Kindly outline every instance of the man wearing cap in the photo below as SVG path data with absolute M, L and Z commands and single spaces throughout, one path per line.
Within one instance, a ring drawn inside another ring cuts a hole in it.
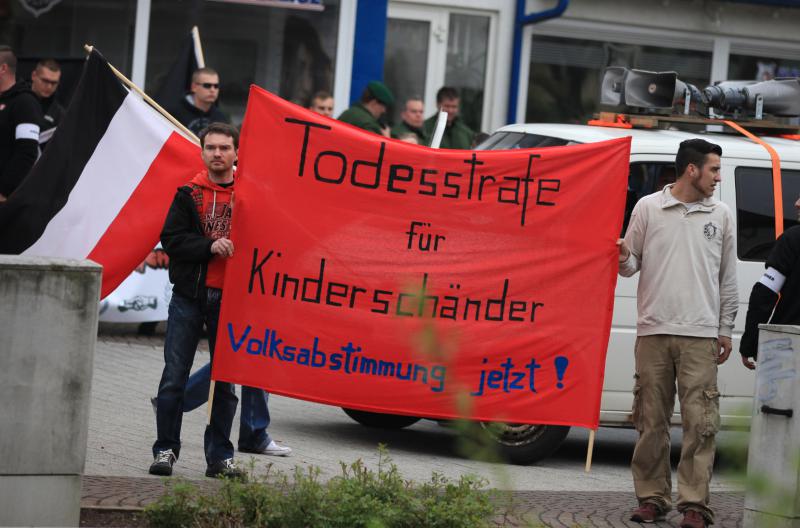
M 382 124 L 381 118 L 386 112 L 388 107 L 394 103 L 394 98 L 389 88 L 379 81 L 372 81 L 368 83 L 359 101 L 342 113 L 338 119 L 343 122 L 386 137 L 390 137 L 390 130 L 388 126 Z

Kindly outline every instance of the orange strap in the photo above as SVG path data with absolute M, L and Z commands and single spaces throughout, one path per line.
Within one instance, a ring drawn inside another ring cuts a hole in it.
M 723 122 L 749 139 L 765 148 L 768 152 L 772 161 L 772 169 L 774 202 L 775 228 L 776 239 L 782 234 L 784 229 L 784 221 L 782 195 L 782 184 L 780 166 L 780 159 L 777 153 L 773 147 L 761 139 L 732 121 L 726 120 Z

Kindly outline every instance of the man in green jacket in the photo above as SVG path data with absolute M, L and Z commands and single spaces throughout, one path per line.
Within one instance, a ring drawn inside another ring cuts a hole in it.
M 412 96 L 406 100 L 402 111 L 400 115 L 402 121 L 391 129 L 391 137 L 399 139 L 403 139 L 411 135 L 415 136 L 418 144 L 423 145 L 429 145 L 430 139 L 423 129 L 424 125 L 424 103 L 421 97 L 417 96 Z
M 447 149 L 470 149 L 472 144 L 475 133 L 460 119 L 459 114 L 460 101 L 457 89 L 452 87 L 444 86 L 437 93 L 437 103 L 438 111 L 444 111 L 448 113 L 446 127 L 441 141 L 440 148 Z M 427 119 L 424 124 L 424 130 L 426 135 L 431 139 L 434 135 L 438 114 Z
M 338 120 L 377 134 L 390 138 L 390 130 L 388 126 L 382 125 L 379 120 L 386 112 L 388 107 L 394 103 L 394 98 L 389 88 L 379 81 L 370 81 L 358 102 L 354 104 L 340 115 Z

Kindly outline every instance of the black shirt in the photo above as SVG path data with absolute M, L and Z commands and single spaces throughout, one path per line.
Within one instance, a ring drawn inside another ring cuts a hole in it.
M 177 104 L 167 109 L 168 112 L 191 131 L 197 135 L 206 127 L 213 122 L 231 123 L 228 117 L 216 106 L 212 105 L 207 113 L 198 108 L 190 101 L 192 95 L 188 95 Z

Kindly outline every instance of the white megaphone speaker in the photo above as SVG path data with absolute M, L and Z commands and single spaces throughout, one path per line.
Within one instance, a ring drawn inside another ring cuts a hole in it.
M 629 69 L 622 67 L 608 67 L 605 68 L 601 85 L 600 104 L 609 106 L 620 107 L 624 105 L 624 98 L 625 78 Z
M 643 108 L 672 108 L 676 93 L 677 77 L 677 72 L 652 72 L 641 70 L 629 70 L 625 80 L 624 97 L 624 102 L 627 106 Z
M 732 113 L 736 111 L 744 111 L 755 114 L 756 118 L 760 120 L 762 112 L 780 116 L 792 117 L 800 115 L 800 79 L 792 78 L 790 79 L 778 79 L 760 82 L 750 81 L 726 81 L 708 87 L 703 91 L 709 106 L 716 108 L 726 113 Z
M 761 98 L 764 112 L 777 116 L 791 117 L 800 115 L 800 79 L 796 78 L 789 79 L 775 79 L 746 86 L 742 89 L 746 98 L 746 107 L 757 111 L 758 98 Z
M 655 72 L 619 67 L 609 67 L 604 70 L 604 74 L 601 86 L 600 103 L 609 106 L 663 110 L 670 111 L 676 104 L 685 103 L 684 113 L 689 113 L 690 103 L 702 100 L 699 90 L 693 85 L 680 81 L 676 72 Z

